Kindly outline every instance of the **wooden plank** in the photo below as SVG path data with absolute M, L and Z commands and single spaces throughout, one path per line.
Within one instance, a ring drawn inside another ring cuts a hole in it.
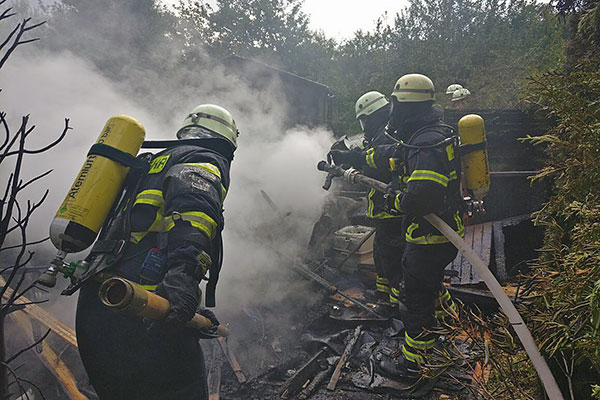
M 42 343 L 42 353 L 34 352 L 51 372 L 53 373 L 60 382 L 71 400 L 89 400 L 86 396 L 81 393 L 77 387 L 76 380 L 68 367 L 44 340 Z M 21 311 L 10 313 L 9 316 L 25 333 L 31 343 L 34 342 L 30 321 L 27 315 Z
M 483 224 L 479 224 L 473 226 L 473 240 L 472 247 L 475 252 L 481 257 L 482 247 Z M 473 266 L 469 263 L 470 267 L 469 271 L 470 283 L 473 284 L 477 284 L 481 282 L 481 278 L 479 276 L 476 272 Z
M 504 240 L 505 241 L 503 230 L 503 221 L 497 221 L 493 223 L 493 242 L 495 255 L 496 267 L 496 276 L 500 283 L 506 282 L 507 277 L 507 273 L 505 265 Z
M 460 285 L 470 284 L 471 280 L 471 266 L 469 262 L 466 258 L 463 258 L 460 268 Z M 471 247 L 473 246 L 473 235 L 474 231 L 473 226 L 468 226 L 465 230 L 465 235 L 464 240 L 467 245 Z
M 492 229 L 492 222 L 488 222 L 483 224 L 482 250 L 480 254 L 483 261 L 489 267 L 491 257 Z
M 330 391 L 334 390 L 341 375 L 341 371 L 343 366 L 344 366 L 361 334 L 362 326 L 360 325 L 356 327 L 354 332 L 348 334 L 348 342 L 344 351 L 340 357 L 329 382 L 326 388 Z
M 222 363 L 222 358 L 219 356 L 220 352 L 219 346 L 213 341 L 208 341 L 210 345 L 211 352 L 211 356 L 208 363 L 208 372 L 207 383 L 208 387 L 209 399 L 207 400 L 219 400 L 220 398 L 221 375 Z
M 36 304 L 29 304 L 32 301 L 23 295 L 13 303 L 16 305 L 23 304 L 27 304 L 24 311 L 26 313 L 32 318 L 36 320 L 46 327 L 50 329 L 68 343 L 75 347 L 77 347 L 76 335 L 73 329 L 58 320 L 52 315 Z M 14 292 L 9 286 L 5 291 L 4 298 L 8 298 Z M 4 279 L 0 277 L 0 287 L 5 285 Z
M 229 348 L 226 339 L 223 337 L 219 337 L 217 340 L 222 351 L 226 357 L 231 367 L 234 372 L 239 383 L 242 384 L 246 382 L 247 380 L 241 369 L 241 368 L 233 352 Z

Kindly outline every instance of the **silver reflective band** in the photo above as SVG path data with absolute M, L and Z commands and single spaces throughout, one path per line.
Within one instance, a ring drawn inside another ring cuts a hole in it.
M 219 117 L 210 114 L 199 112 L 195 112 L 197 113 L 192 113 L 187 116 L 191 118 L 193 123 L 197 123 L 198 119 L 200 118 L 204 118 L 214 120 L 226 126 L 235 132 L 237 131 L 236 127 L 231 124 L 227 121 Z

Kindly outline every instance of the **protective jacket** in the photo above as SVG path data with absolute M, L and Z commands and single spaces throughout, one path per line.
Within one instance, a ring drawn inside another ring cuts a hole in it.
M 200 258 L 208 254 L 212 260 L 211 279 L 217 276 L 221 258 L 221 231 L 223 227 L 222 204 L 228 189 L 230 159 L 213 150 L 193 145 L 179 145 L 153 155 L 149 172 L 140 180 L 135 198 L 129 205 L 130 242 L 121 258 L 111 270 L 124 277 L 153 288 L 171 267 L 185 266 L 194 285 L 200 280 L 205 271 L 198 269 Z M 82 286 L 78 302 L 76 325 L 80 354 L 91 382 L 101 399 L 208 399 L 203 355 L 195 332 L 188 329 L 167 330 L 156 329 L 151 333 L 141 319 L 113 312 L 102 305 L 99 299 L 97 282 L 90 280 Z M 149 249 L 159 249 L 166 257 L 160 269 L 145 268 Z M 210 306 L 215 300 L 209 296 L 206 303 Z
M 396 167 L 392 168 L 387 161 L 377 163 L 374 158 L 375 150 L 377 146 L 393 144 L 393 141 L 385 135 L 385 126 L 382 126 L 375 136 L 375 139 L 369 143 L 370 147 L 365 151 L 365 165 L 362 172 L 367 176 L 386 183 L 392 183 L 394 180 L 398 185 L 400 189 L 401 178 L 399 168 Z M 384 195 L 370 188 L 367 199 L 368 203 L 366 217 L 373 219 L 383 219 L 398 218 L 402 215 L 392 214 L 386 211 Z
M 222 212 L 222 204 L 229 186 L 229 160 L 214 151 L 196 146 L 184 145 L 165 150 L 155 155 L 152 160 L 149 172 L 140 182 L 130 215 L 130 243 L 116 271 L 128 278 L 147 285 L 156 285 L 170 265 L 183 262 L 195 267 L 199 253 L 205 251 L 212 259 L 211 276 L 207 290 L 207 306 L 214 306 L 214 288 L 220 267 L 222 246 L 221 233 L 224 223 Z M 160 248 L 167 256 L 164 270 L 155 277 L 148 274 L 140 277 L 139 268 L 150 248 Z M 197 275 L 200 271 L 190 271 Z
M 396 165 L 398 160 L 402 160 L 406 182 L 406 189 L 396 197 L 393 207 L 409 216 L 406 234 L 406 242 L 422 245 L 449 243 L 448 239 L 422 218 L 425 214 L 436 213 L 462 237 L 464 236 L 464 228 L 459 203 L 460 191 L 459 187 L 460 161 L 455 153 L 455 144 L 452 139 L 453 131 L 436 118 L 437 112 L 433 108 L 428 115 L 403 127 L 402 136 L 406 140 L 400 144 L 378 146 L 373 149 L 372 158 L 375 165 Z

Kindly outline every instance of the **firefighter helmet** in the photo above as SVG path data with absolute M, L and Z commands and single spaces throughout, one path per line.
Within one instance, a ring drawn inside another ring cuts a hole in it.
M 382 93 L 375 91 L 371 91 L 364 94 L 356 101 L 355 106 L 356 120 L 363 116 L 368 116 L 390 103 Z
M 456 91 L 463 88 L 462 85 L 458 84 L 455 83 L 448 86 L 446 91 L 446 95 L 451 95 Z
M 399 103 L 407 103 L 433 101 L 435 92 L 434 85 L 430 78 L 421 74 L 408 74 L 399 78 L 395 85 L 392 95 Z
M 457 90 L 453 93 L 451 101 L 457 101 L 462 100 L 469 96 L 471 94 L 469 90 L 465 88 L 462 88 Z
M 230 113 L 222 107 L 211 104 L 202 104 L 194 108 L 184 120 L 177 133 L 177 139 L 193 138 L 193 130 L 185 130 L 185 128 L 192 127 L 200 127 L 206 129 L 215 134 L 227 140 L 233 146 L 233 150 L 237 148 L 237 138 L 239 134 L 235 121 Z M 185 134 L 189 132 L 192 134 Z

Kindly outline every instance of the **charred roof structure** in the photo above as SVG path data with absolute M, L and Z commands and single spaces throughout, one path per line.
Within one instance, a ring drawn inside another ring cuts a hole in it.
M 272 67 L 260 62 L 238 56 L 232 55 L 222 60 L 223 64 L 230 73 L 240 76 L 251 88 L 261 91 L 271 91 L 283 97 L 285 104 L 290 104 L 292 109 L 288 110 L 287 117 L 284 123 L 284 128 L 290 128 L 296 125 L 302 125 L 310 127 L 321 126 L 330 127 L 332 120 L 332 93 L 328 87 L 317 82 Z

